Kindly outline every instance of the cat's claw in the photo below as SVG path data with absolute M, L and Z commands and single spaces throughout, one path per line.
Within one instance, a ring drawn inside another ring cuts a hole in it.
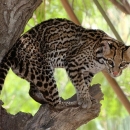
M 98 103 L 97 102 L 97 100 L 90 96 L 91 97 L 84 98 L 80 98 L 78 101 L 78 105 L 79 105 L 83 108 L 89 108 L 87 109 L 91 108 L 92 104 L 92 102 Z

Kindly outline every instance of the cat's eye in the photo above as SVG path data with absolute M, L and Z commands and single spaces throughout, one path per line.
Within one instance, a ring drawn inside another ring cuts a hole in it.
M 113 67 L 114 66 L 113 61 L 108 59 L 107 61 L 110 66 Z
M 119 67 L 122 68 L 126 67 L 128 64 L 127 62 L 122 62 Z

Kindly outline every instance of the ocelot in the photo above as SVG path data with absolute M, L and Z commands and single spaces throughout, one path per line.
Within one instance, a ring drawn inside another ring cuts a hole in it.
M 100 30 L 92 29 L 86 29 L 66 19 L 57 18 L 45 21 L 37 25 L 21 36 L 13 46 L 7 53 L 4 57 L 0 64 L 0 89 L 1 91 L 7 73 L 10 68 L 19 76 L 25 79 L 30 82 L 30 88 L 29 93 L 32 98 L 38 102 L 42 104 L 47 103 L 57 108 L 69 106 L 73 105 L 73 102 L 62 102 L 59 96 L 56 83 L 53 74 L 55 68 L 65 68 L 72 82 L 76 89 L 77 93 L 77 99 L 78 105 L 80 105 L 84 108 L 88 107 L 89 108 L 91 107 L 93 99 L 89 93 L 89 87 L 92 79 L 95 74 L 105 69 L 112 77 L 116 77 L 120 75 L 125 67 L 127 67 L 130 62 L 130 47 L 125 45 L 109 36 L 104 32 Z

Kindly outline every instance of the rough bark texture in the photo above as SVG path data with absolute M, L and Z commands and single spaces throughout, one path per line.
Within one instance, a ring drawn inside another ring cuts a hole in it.
M 43 0 L 0 0 L 0 62 L 2 58 L 7 51 L 15 42 L 23 31 L 25 26 L 27 22 L 30 18 L 32 15 L 34 11 L 42 1 Z
M 27 22 L 31 17 L 35 9 L 39 6 L 42 1 L 43 0 L 0 0 L 0 61 L 8 50 L 15 42 L 23 31 L 25 26 Z M 7 114 L 5 110 L 1 107 L 2 103 L 1 101 L 0 103 L 0 130 L 11 130 L 16 129 L 14 130 L 23 130 L 21 129 L 20 129 L 20 125 L 17 123 L 20 121 L 21 121 L 21 125 L 23 126 L 22 122 L 26 121 L 30 116 L 23 113 L 21 115 L 21 113 L 16 115 L 15 118 L 9 114 Z M 4 128 L 4 127 L 8 126 L 8 129 Z M 19 127 L 19 129 L 17 129 L 18 127 Z M 6 124 L 11 124 L 9 125 Z
M 26 124 L 26 123 L 30 118 L 31 120 L 32 115 L 30 114 L 28 114 L 20 112 L 18 114 L 14 115 L 12 115 L 6 112 L 7 111 L 3 108 L 2 108 L 1 104 L 2 106 L 3 104 L 0 100 L 0 130 L 23 130 L 23 128 Z
M 83 109 L 77 105 L 77 107 L 71 107 L 60 111 L 56 110 L 48 105 L 46 104 L 41 106 L 37 113 L 32 118 L 31 114 L 27 114 L 20 112 L 18 114 L 14 115 L 12 115 L 6 112 L 6 110 L 2 108 L 0 113 L 2 118 L 1 123 L 1 128 L 0 130 L 75 130 L 82 125 L 85 124 L 93 119 L 97 117 L 100 111 L 101 104 L 100 103 L 101 98 L 102 100 L 103 95 L 100 89 L 100 85 L 98 84 L 96 85 L 92 85 L 94 86 L 90 87 L 90 92 L 92 96 L 96 99 L 97 99 L 97 103 L 95 102 L 93 102 L 93 104 L 91 108 L 89 109 Z M 76 99 L 76 95 L 73 96 L 73 97 L 68 100 L 69 101 L 71 100 L 75 101 Z

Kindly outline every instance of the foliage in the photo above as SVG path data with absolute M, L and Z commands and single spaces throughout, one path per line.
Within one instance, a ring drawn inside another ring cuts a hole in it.
M 116 95 L 102 74 L 103 73 L 98 73 L 94 78 L 92 82 L 92 84 L 96 83 L 100 83 L 101 84 L 101 88 L 104 94 L 104 100 L 101 101 L 102 105 L 101 112 L 98 118 L 92 121 L 86 125 L 81 126 L 78 130 L 87 130 L 85 129 L 94 130 L 109 130 L 113 129 L 120 130 L 126 130 L 130 129 L 130 125 L 129 123 L 130 117 L 128 117 L 128 113 L 118 99 Z M 29 83 L 26 81 L 18 77 L 10 70 L 8 75 L 7 75 L 1 97 L 5 104 L 4 106 L 8 111 L 9 112 L 14 114 L 18 112 L 19 111 L 29 112 L 33 114 L 38 110 L 39 104 L 29 97 L 28 93 L 29 89 Z M 85 28 L 99 28 L 110 34 L 110 35 L 114 37 L 114 36 L 106 22 L 92 1 L 88 0 L 69 0 L 70 4 L 79 20 Z M 62 5 L 59 0 L 53 1 L 55 0 L 45 0 L 34 13 L 32 18 L 29 21 L 25 29 L 25 32 L 32 27 L 38 23 L 42 21 L 47 19 L 60 17 L 67 18 L 69 19 Z M 128 21 L 129 23 L 129 17 L 124 14 L 115 8 L 108 0 L 103 0 L 105 1 L 100 1 L 101 6 L 102 6 L 115 27 L 122 38 L 127 45 L 130 41 L 129 34 L 130 27 Z M 75 93 L 75 90 L 67 75 L 65 70 L 63 69 L 56 69 L 54 75 L 57 82 L 58 88 L 61 96 L 66 99 L 67 98 L 71 96 Z M 117 80 L 123 90 L 126 94 L 129 99 L 130 90 L 129 83 L 130 85 L 129 76 L 129 67 L 128 69 L 123 72 L 123 73 Z

